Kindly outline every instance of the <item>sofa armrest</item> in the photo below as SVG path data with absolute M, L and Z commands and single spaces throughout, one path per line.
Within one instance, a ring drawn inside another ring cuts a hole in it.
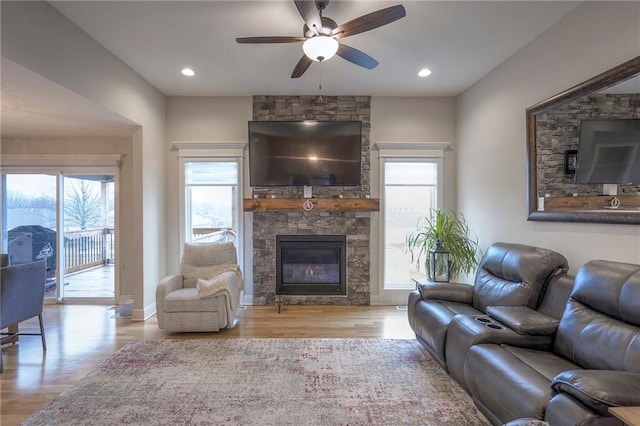
M 570 370 L 559 374 L 554 378 L 551 386 L 554 391 L 567 394 L 576 399 L 589 408 L 605 416 L 609 416 L 608 408 L 620 406 L 640 406 L 640 394 L 637 387 L 640 382 L 640 373 L 634 373 L 622 371 L 602 370 Z
M 473 286 L 469 284 L 453 283 L 431 283 L 427 284 L 418 285 L 418 289 L 423 299 L 442 300 L 461 303 L 471 304 L 473 297 Z
M 559 320 L 541 313 L 525 306 L 489 306 L 487 309 L 487 314 L 520 334 L 535 336 L 554 335 L 559 324 Z

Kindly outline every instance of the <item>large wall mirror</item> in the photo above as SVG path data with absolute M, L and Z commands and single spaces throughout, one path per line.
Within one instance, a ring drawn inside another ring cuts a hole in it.
M 528 181 L 529 220 L 578 222 L 640 224 L 640 60 L 639 56 L 527 109 Z

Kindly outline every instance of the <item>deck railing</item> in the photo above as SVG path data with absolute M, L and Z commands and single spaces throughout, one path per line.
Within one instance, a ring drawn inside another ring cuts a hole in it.
M 114 228 L 105 228 L 77 231 L 65 232 L 64 236 L 65 252 L 65 273 L 71 273 L 97 266 L 113 263 L 114 257 Z M 222 242 L 231 241 L 235 242 L 235 232 L 226 228 L 194 228 L 192 241 L 197 242 Z
M 225 242 L 230 241 L 235 242 L 236 236 L 235 232 L 228 228 L 199 227 L 195 228 L 195 226 L 192 230 L 192 242 L 197 242 L 201 243 L 206 242 Z
M 65 258 L 65 273 L 71 273 L 97 266 L 112 263 L 114 259 L 114 228 L 101 228 L 88 230 L 64 232 Z

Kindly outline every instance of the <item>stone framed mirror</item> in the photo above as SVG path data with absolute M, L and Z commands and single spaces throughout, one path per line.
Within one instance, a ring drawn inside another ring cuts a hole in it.
M 590 184 L 575 184 L 575 175 L 572 171 L 575 154 L 579 150 L 581 120 L 604 119 L 640 119 L 640 55 L 582 83 L 528 108 L 526 112 L 527 124 L 528 220 L 541 221 L 640 224 L 640 182 L 616 185 Z

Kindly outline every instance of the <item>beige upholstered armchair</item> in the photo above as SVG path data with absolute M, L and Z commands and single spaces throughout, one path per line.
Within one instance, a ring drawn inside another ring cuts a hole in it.
M 234 243 L 217 243 L 195 244 L 185 243 L 180 268 L 180 274 L 166 277 L 158 285 L 156 293 L 156 304 L 158 324 L 160 328 L 170 332 L 211 332 L 236 325 L 235 315 L 239 307 L 241 290 L 243 290 L 243 278 L 237 262 L 237 256 Z

